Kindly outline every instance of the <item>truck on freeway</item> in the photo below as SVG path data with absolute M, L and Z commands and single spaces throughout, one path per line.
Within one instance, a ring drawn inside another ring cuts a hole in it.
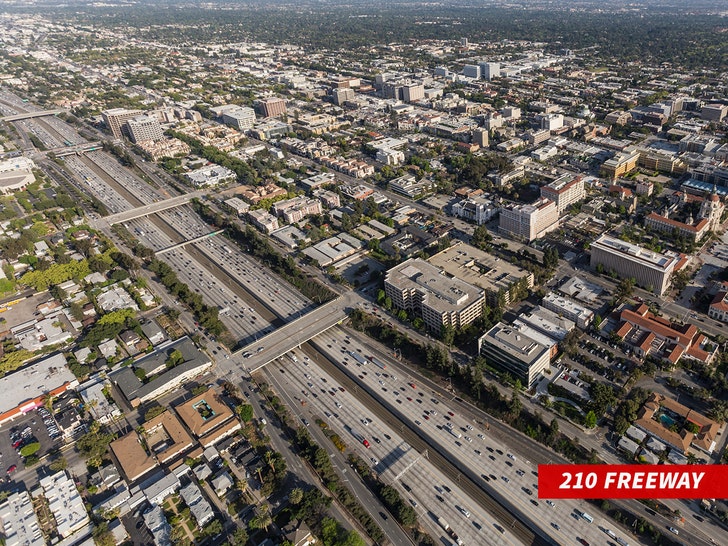
M 359 364 L 364 365 L 368 364 L 370 362 L 368 360 L 360 355 L 355 351 L 349 351 L 349 355 L 356 360 Z
M 370 359 L 371 362 L 378 367 L 383 370 L 386 369 L 386 364 L 380 361 L 380 360 L 373 356 L 371 356 Z
M 370 444 L 368 440 L 360 433 L 355 429 L 354 429 L 348 425 L 345 425 L 345 429 L 355 438 L 367 448 L 369 448 Z

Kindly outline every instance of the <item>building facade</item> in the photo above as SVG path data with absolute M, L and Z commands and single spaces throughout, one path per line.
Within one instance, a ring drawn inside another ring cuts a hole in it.
M 527 205 L 518 205 L 501 209 L 499 226 L 499 230 L 505 235 L 518 240 L 530 242 L 543 236 L 559 228 L 559 213 L 556 203 L 548 199 L 542 198 L 534 203 Z
M 130 110 L 122 108 L 116 108 L 102 112 L 102 118 L 105 124 L 109 129 L 114 137 L 118 139 L 121 139 L 123 135 L 123 125 L 129 120 L 142 114 L 142 111 L 138 110 Z
M 164 138 L 162 126 L 156 117 L 146 115 L 130 118 L 126 123 L 129 133 L 130 139 L 135 143 L 146 141 L 158 141 Z
M 445 326 L 460 328 L 472 322 L 481 316 L 483 311 L 484 293 L 482 289 L 456 278 L 451 278 L 444 274 L 442 270 L 419 258 L 412 258 L 389 270 L 385 278 L 385 293 L 391 300 L 394 307 L 413 312 L 422 317 L 429 331 L 439 332 Z
M 682 267 L 684 260 L 682 256 L 673 252 L 657 253 L 640 246 L 620 240 L 607 234 L 603 234 L 591 244 L 591 267 L 596 268 L 599 264 L 607 270 L 615 270 L 622 278 L 634 278 L 638 284 L 661 296 L 669 287 L 672 274 Z
M 548 199 L 556 203 L 559 215 L 566 210 L 570 205 L 584 199 L 586 195 L 584 181 L 581 176 L 564 175 L 548 185 L 541 187 L 541 197 Z
M 527 388 L 531 388 L 543 372 L 550 368 L 550 349 L 544 345 L 526 335 L 516 327 L 499 322 L 484 334 L 478 341 L 478 351 L 486 360 L 489 365 L 519 380 Z

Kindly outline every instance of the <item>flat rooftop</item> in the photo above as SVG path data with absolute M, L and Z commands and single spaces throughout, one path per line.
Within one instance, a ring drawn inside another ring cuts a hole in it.
M 489 291 L 497 292 L 502 289 L 507 289 L 514 283 L 525 277 L 531 278 L 532 274 L 528 271 L 496 257 L 468 244 L 459 242 L 433 256 L 428 260 L 430 264 L 445 271 L 448 275 Z M 532 285 L 532 280 L 528 285 Z
M 550 349 L 537 341 L 527 336 L 517 328 L 500 322 L 487 331 L 480 341 L 480 345 L 486 343 L 507 354 L 520 360 L 530 366 L 542 357 L 543 353 L 549 353 Z
M 13 410 L 25 402 L 32 400 L 68 383 L 77 382 L 76 378 L 66 366 L 67 362 L 63 354 L 58 353 L 0 378 L 0 391 L 2 395 L 0 399 L 0 414 Z
M 133 431 L 110 443 L 111 450 L 121 466 L 124 473 L 129 481 L 135 480 L 154 468 L 157 464 L 155 460 L 146 452 L 142 446 L 137 431 Z
M 602 287 L 596 284 L 588 282 L 576 276 L 570 278 L 558 288 L 558 291 L 576 300 L 578 300 L 594 304 L 603 291 Z
M 451 312 L 476 301 L 483 296 L 481 289 L 458 278 L 452 278 L 446 275 L 442 269 L 419 258 L 412 258 L 389 270 L 386 277 L 388 282 L 399 289 L 418 290 L 424 294 L 423 302 L 428 306 L 440 312 Z
M 604 250 L 621 255 L 626 258 L 643 263 L 645 265 L 657 269 L 665 270 L 671 265 L 677 264 L 679 257 L 661 253 L 658 253 L 640 246 L 616 238 L 606 234 L 604 234 L 591 244 L 591 248 L 600 247 Z

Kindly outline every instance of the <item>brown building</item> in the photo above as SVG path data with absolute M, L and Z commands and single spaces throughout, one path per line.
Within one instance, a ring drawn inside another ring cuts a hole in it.
M 205 392 L 180 405 L 175 408 L 182 421 L 197 439 L 203 447 L 207 447 L 239 430 L 241 426 L 232 411 L 220 399 L 214 390 L 210 389 Z
M 264 118 L 271 117 L 276 117 L 286 113 L 287 109 L 285 100 L 281 98 L 272 98 L 266 99 L 260 102 L 260 110 Z

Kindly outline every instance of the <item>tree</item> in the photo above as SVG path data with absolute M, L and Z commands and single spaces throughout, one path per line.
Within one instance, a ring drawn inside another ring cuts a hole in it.
M 590 410 L 585 416 L 584 421 L 585 428 L 586 427 L 590 429 L 595 427 L 597 422 L 597 418 L 595 413 L 594 412 Z
M 295 506 L 300 504 L 303 498 L 303 490 L 300 488 L 293 488 L 289 493 L 289 503 Z
M 242 404 L 237 407 L 237 411 L 240 418 L 244 423 L 248 423 L 253 419 L 254 415 L 253 409 L 252 405 L 248 404 Z
M 622 278 L 618 284 L 615 293 L 619 301 L 621 302 L 628 298 L 633 294 L 635 282 L 635 278 Z
M 206 525 L 202 531 L 202 534 L 207 537 L 213 537 L 218 535 L 223 532 L 223 525 L 219 519 L 214 519 Z
M 481 225 L 475 228 L 473 235 L 471 239 L 471 244 L 476 247 L 482 250 L 487 248 L 492 240 L 492 237 L 485 225 Z
M 231 538 L 231 546 L 246 546 L 249 537 L 247 531 L 243 528 L 237 528 L 233 534 Z
M 441 339 L 445 345 L 451 348 L 455 338 L 456 331 L 452 326 L 448 325 L 443 325 L 441 328 Z
M 145 412 L 144 417 L 145 421 L 148 421 L 158 416 L 166 411 L 166 407 L 159 405 L 155 405 L 149 409 Z

